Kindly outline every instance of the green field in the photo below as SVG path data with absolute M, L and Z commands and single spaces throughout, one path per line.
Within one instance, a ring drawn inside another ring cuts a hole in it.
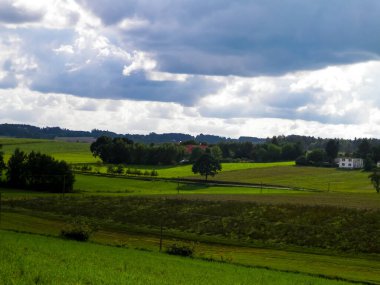
M 343 170 L 332 168 L 304 167 L 293 166 L 275 166 L 277 167 L 265 168 L 245 169 L 237 171 L 231 171 L 221 172 L 215 179 L 222 181 L 232 181 L 250 183 L 259 183 L 288 186 L 322 190 L 323 191 L 345 192 L 374 193 L 375 191 L 368 177 L 369 173 L 358 170 Z
M 69 163 L 95 163 L 99 161 L 99 159 L 93 157 L 91 153 L 89 148 L 91 144 L 85 143 L 77 143 L 57 141 L 51 140 L 29 139 L 1 138 L 0 139 L 0 144 L 5 155 L 5 160 L 8 160 L 10 156 L 16 148 L 18 148 L 26 152 L 34 151 L 43 153 L 51 155 L 59 160 L 64 160 Z
M 171 256 L 152 252 L 137 251 L 132 249 L 118 248 L 93 244 L 87 244 L 34 235 L 0 231 L 0 243 L 2 247 L 0 254 L 0 281 L 4 284 L 349 284 L 342 281 L 335 281 L 298 274 L 286 273 L 270 270 L 240 267 L 232 265 Z
M 73 193 L 65 193 L 66 199 L 57 198 L 57 194 L 44 193 L 0 187 L 3 201 L 0 228 L 57 236 L 62 228 L 74 217 L 84 217 L 100 225 L 100 229 L 91 238 L 91 242 L 157 251 L 160 215 L 165 215 L 164 246 L 171 245 L 177 238 L 186 242 L 198 241 L 196 257 L 227 261 L 231 263 L 340 278 L 347 280 L 380 283 L 380 265 L 378 253 L 378 212 L 380 208 L 380 195 L 376 194 L 366 172 L 341 170 L 330 168 L 298 167 L 292 162 L 270 163 L 222 163 L 222 172 L 210 179 L 225 182 L 231 182 L 235 185 L 205 184 L 202 177 L 191 172 L 191 165 L 169 166 L 125 165 L 126 168 L 145 170 L 157 169 L 159 176 L 155 179 L 138 179 L 124 175 L 111 177 L 82 174 L 77 174 Z M 117 284 L 121 283 L 176 284 L 323 284 L 344 284 L 299 274 L 287 274 L 276 271 L 253 269 L 189 259 L 178 259 L 161 254 L 99 246 L 92 244 L 75 243 L 54 239 L 24 235 L 1 231 L 0 243 L 10 245 L 0 256 L 0 283 L 31 284 Z M 107 173 L 107 167 L 92 156 L 89 150 L 89 144 L 61 142 L 46 140 L 0 138 L 6 160 L 17 146 L 28 153 L 33 150 L 48 154 L 76 165 L 89 164 L 93 172 Z M 41 256 L 50 256 L 50 243 L 60 243 L 64 249 L 62 255 L 56 255 L 43 261 Z M 198 182 L 174 182 L 164 178 L 199 178 Z M 71 259 L 75 258 L 69 247 L 81 253 L 83 267 Z M 85 257 L 94 260 L 93 251 L 99 252 L 101 262 L 87 263 Z M 138 260 L 153 259 L 157 257 L 163 260 L 144 265 Z M 270 184 L 295 188 L 291 190 L 270 188 Z M 24 236 L 29 238 L 31 244 L 17 244 Z M 123 258 L 137 260 L 136 267 L 125 262 Z M 54 274 L 54 268 L 64 267 L 61 274 Z M 173 271 L 160 266 L 155 263 L 165 264 L 173 267 Z M 132 271 L 120 270 L 119 261 Z M 13 247 L 22 247 L 13 254 L 8 253 Z M 14 240 L 14 244 L 1 237 L 7 235 Z M 121 252 L 122 259 L 115 256 L 113 251 Z M 109 265 L 104 268 L 100 264 L 110 260 Z M 224 273 L 216 266 L 227 266 Z M 243 183 L 263 185 L 256 188 Z M 186 274 L 178 274 L 187 267 Z M 37 270 L 46 265 L 48 270 Z M 5 258 L 10 265 L 3 266 Z M 202 273 L 203 268 L 209 275 Z
M 215 260 L 224 260 L 234 263 L 251 266 L 258 266 L 272 268 L 278 270 L 286 270 L 311 274 L 321 274 L 325 276 L 344 278 L 350 280 L 380 282 L 380 263 L 373 259 L 359 256 L 355 257 L 351 256 L 331 256 L 324 254 L 315 254 L 265 248 L 255 248 L 236 246 L 228 246 L 219 244 L 197 243 L 195 249 L 196 257 L 203 258 L 211 258 Z M 67 219 L 60 220 L 35 217 L 28 213 L 21 214 L 17 213 L 4 212 L 2 218 L 1 228 L 20 231 L 26 231 L 40 234 L 57 236 L 65 225 Z M 152 251 L 158 251 L 159 237 L 150 235 L 131 233 L 123 231 L 109 230 L 103 229 L 96 232 L 91 238 L 93 242 L 131 248 L 143 248 Z M 164 248 L 176 241 L 166 236 L 163 241 Z
M 193 174 L 192 169 L 192 165 L 165 166 L 149 165 L 125 165 L 125 168 L 136 169 L 140 170 L 143 172 L 146 170 L 157 170 L 159 177 L 168 178 L 186 177 L 191 176 L 196 177 L 197 175 Z M 222 171 L 228 171 L 249 169 L 264 168 L 269 168 L 277 166 L 291 166 L 296 164 L 291 161 L 289 162 L 282 162 L 260 163 L 249 163 L 245 162 L 237 163 L 222 163 Z M 97 165 L 93 165 L 93 171 L 103 173 L 107 173 L 107 165 L 101 166 Z
M 202 184 L 190 184 L 173 182 L 162 180 L 142 180 L 113 177 L 114 178 L 88 175 L 81 175 L 77 174 L 74 188 L 81 193 L 96 194 L 96 193 L 113 194 L 142 195 L 155 195 L 159 194 L 164 195 L 179 194 L 243 194 L 278 193 L 296 193 L 300 191 L 276 189 L 241 187 L 221 186 L 213 186 Z

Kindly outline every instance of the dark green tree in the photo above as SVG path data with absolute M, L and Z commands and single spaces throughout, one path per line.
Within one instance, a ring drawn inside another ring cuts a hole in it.
M 194 147 L 191 152 L 190 156 L 189 161 L 193 163 L 199 159 L 204 153 L 204 150 L 202 148 L 198 147 Z
M 74 176 L 68 164 L 63 161 L 58 161 L 48 155 L 37 152 L 32 152 L 27 155 L 22 151 L 17 148 L 8 161 L 7 174 L 7 182 L 12 187 L 23 188 L 27 188 L 41 191 L 52 192 L 73 192 Z
M 14 152 L 8 161 L 7 166 L 6 178 L 9 185 L 13 187 L 19 187 L 23 188 L 26 186 L 27 178 L 26 167 L 26 163 L 27 155 L 22 151 L 20 149 L 16 148 Z
M 377 168 L 376 168 L 372 171 L 374 172 L 367 177 L 370 178 L 370 179 L 375 189 L 378 194 L 380 193 L 380 170 Z
M 219 161 L 222 159 L 222 152 L 219 146 L 215 145 L 216 146 L 212 146 L 210 150 L 212 156 Z
M 301 143 L 285 143 L 282 147 L 282 153 L 281 151 L 282 160 L 294 160 L 303 154 L 302 148 L 300 144 Z
M 205 153 L 207 154 L 204 154 L 196 160 L 192 167 L 192 169 L 193 173 L 197 174 L 198 173 L 203 176 L 205 176 L 205 179 L 207 182 L 208 176 L 214 176 L 222 169 L 221 165 L 218 160 L 209 154 Z
M 368 156 L 364 159 L 364 170 L 366 171 L 370 171 L 374 168 L 375 164 L 371 156 L 370 155 L 366 155 Z
M 360 143 L 358 147 L 357 153 L 359 157 L 363 158 L 364 160 L 371 152 L 371 147 L 370 143 L 368 139 L 363 139 Z
M 333 163 L 335 158 L 338 156 L 339 148 L 339 141 L 337 140 L 330 139 L 327 143 L 325 147 L 325 151 L 327 155 L 327 157 L 330 163 Z
M 316 149 L 307 154 L 307 160 L 309 164 L 313 165 L 317 165 L 317 166 L 322 164 L 325 160 L 326 156 L 326 152 L 322 149 Z
M 2 177 L 2 172 L 6 167 L 3 156 L 3 153 L 4 152 L 0 151 L 0 181 Z M 2 145 L 0 145 L 0 150 L 2 147 Z

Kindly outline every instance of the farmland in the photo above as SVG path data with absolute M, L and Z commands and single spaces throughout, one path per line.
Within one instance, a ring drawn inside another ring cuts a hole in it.
M 18 263 L 1 270 L 0 275 L 19 283 L 29 283 L 34 280 L 43 283 L 88 283 L 92 284 L 130 282 L 150 282 L 146 274 L 142 277 L 145 267 L 137 262 L 136 267 L 125 262 L 128 274 L 121 270 L 120 263 L 112 263 L 102 272 L 97 263 L 90 264 L 82 258 L 83 275 L 74 270 L 75 254 L 69 250 L 78 247 L 77 252 L 83 250 L 82 257 L 89 251 L 98 251 L 102 260 L 116 259 L 119 253 L 127 259 L 143 257 L 154 260 L 146 266 L 163 273 L 166 279 L 155 279 L 155 284 L 205 282 L 211 284 L 221 282 L 213 273 L 224 269 L 223 280 L 229 280 L 233 283 L 250 284 L 259 278 L 261 284 L 272 284 L 273 280 L 265 276 L 276 276 L 276 284 L 344 284 L 346 283 L 312 277 L 304 274 L 318 275 L 373 284 L 380 283 L 379 221 L 380 195 L 376 194 L 368 179 L 368 173 L 360 171 L 343 171 L 332 168 L 298 167 L 292 162 L 260 163 L 224 163 L 222 172 L 213 177 L 211 183 L 204 183 L 203 178 L 192 173 L 190 165 L 169 166 L 125 165 L 123 169 L 157 170 L 158 177 L 106 174 L 109 165 L 104 165 L 90 153 L 88 143 L 69 143 L 44 140 L 0 138 L 6 160 L 17 146 L 24 151 L 39 151 L 67 161 L 75 167 L 88 166 L 92 169 L 88 172 L 77 170 L 73 193 L 52 194 L 0 187 L 2 194 L 1 223 L 3 241 L 9 245 L 9 251 L 23 243 L 29 254 L 25 259 L 15 254 L 14 259 L 9 255 L 3 257 Z M 56 236 L 75 219 L 83 220 L 99 228 L 90 238 L 91 242 L 116 246 L 124 248 L 106 247 L 93 244 L 82 244 L 50 238 L 10 232 L 17 231 Z M 161 225 L 163 229 L 163 242 L 164 248 L 178 241 L 188 244 L 196 243 L 195 259 L 182 259 L 157 253 Z M 59 246 L 65 248 L 63 255 L 49 261 L 53 268 L 63 266 L 62 259 L 70 263 L 64 272 L 65 282 L 61 275 L 53 276 L 53 269 L 32 271 L 29 264 Z M 248 266 L 303 273 L 294 274 L 201 261 L 197 259 L 209 259 Z M 178 267 L 173 265 L 173 272 L 160 267 L 157 263 L 170 264 L 177 261 Z M 189 264 L 186 274 L 192 280 L 184 280 L 184 274 L 176 274 Z M 201 267 L 209 271 L 209 275 L 201 274 Z M 15 243 L 8 243 L 6 237 L 15 239 Z M 228 272 L 239 272 L 243 272 L 230 277 Z M 87 272 L 99 272 L 91 278 Z M 142 248 L 151 252 L 132 250 Z M 25 241 L 24 236 L 31 240 L 30 244 Z M 42 242 L 47 244 L 46 248 L 41 246 Z M 89 260 L 96 259 L 89 254 Z M 121 272 L 118 277 L 114 272 Z
M 26 152 L 36 151 L 51 155 L 59 160 L 64 160 L 70 163 L 95 163 L 99 161 L 98 159 L 94 158 L 89 150 L 89 143 L 74 143 L 58 141 L 49 140 L 33 139 L 24 139 L 4 138 L 0 138 L 0 143 L 3 147 L 2 150 L 5 155 L 5 160 L 7 160 L 16 148 L 18 148 Z
M 2 247 L 0 254 L 0 281 L 5 284 L 13 283 L 18 284 L 121 284 L 129 283 L 138 284 L 252 284 L 258 283 L 263 284 L 320 284 L 347 284 L 347 283 L 297 274 L 278 272 L 263 269 L 247 268 L 219 263 L 213 263 L 197 260 L 168 256 L 152 252 L 147 252 L 103 246 L 94 244 L 83 244 L 76 242 L 59 240 L 47 237 L 1 231 L 0 240 Z

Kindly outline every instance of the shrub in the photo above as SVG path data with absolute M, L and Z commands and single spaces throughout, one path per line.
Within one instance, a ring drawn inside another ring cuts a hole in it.
M 177 255 L 187 257 L 192 257 L 194 253 L 194 247 L 191 247 L 186 245 L 182 245 L 172 244 L 166 249 L 166 253 L 167 253 L 171 255 Z
M 296 165 L 303 166 L 304 166 L 308 165 L 308 162 L 305 156 L 306 155 L 302 155 L 298 157 L 297 157 L 295 161 Z
M 91 172 L 92 171 L 92 167 L 89 165 L 86 164 L 82 166 L 80 170 L 83 171 L 87 172 Z
M 72 240 L 80 241 L 84 242 L 88 240 L 91 234 L 95 231 L 95 227 L 83 221 L 75 221 L 65 229 L 61 230 L 61 237 Z
M 157 171 L 153 169 L 150 173 L 151 176 L 158 176 L 158 172 Z

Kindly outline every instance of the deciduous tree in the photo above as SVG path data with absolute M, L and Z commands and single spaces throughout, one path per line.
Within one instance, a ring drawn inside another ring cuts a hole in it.
M 205 176 L 205 180 L 207 181 L 208 176 L 214 176 L 222 169 L 221 165 L 218 160 L 209 154 L 206 153 L 201 156 L 193 165 L 192 169 L 193 173 L 197 174 L 198 173 L 203 176 Z
M 378 194 L 380 193 L 380 171 L 377 167 L 376 169 L 374 169 L 373 173 L 368 176 L 368 179 L 369 177 L 375 189 Z
M 339 148 L 339 141 L 337 140 L 330 139 L 327 143 L 325 147 L 325 150 L 330 163 L 333 163 L 335 158 L 338 156 Z

